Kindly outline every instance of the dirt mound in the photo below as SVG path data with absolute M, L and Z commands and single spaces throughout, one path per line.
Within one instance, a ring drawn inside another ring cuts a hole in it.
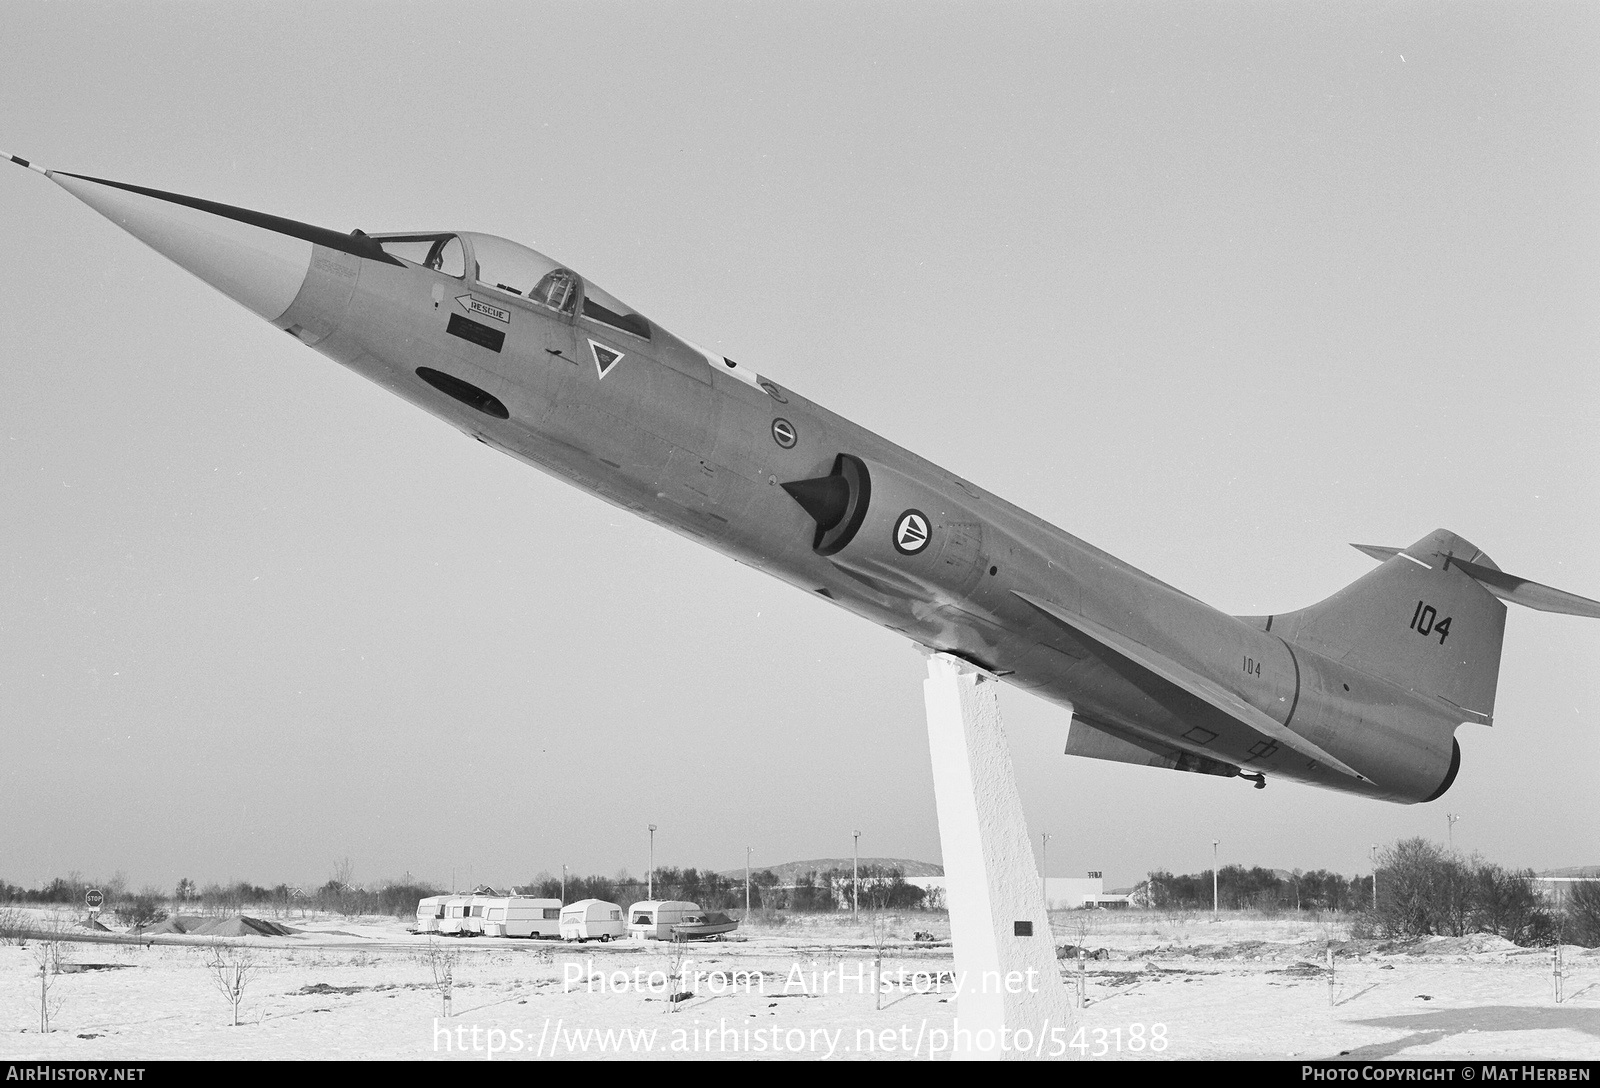
M 1433 936 L 1423 939 L 1407 951 L 1413 955 L 1471 955 L 1492 952 L 1516 951 L 1519 947 L 1513 942 L 1493 934 L 1480 932 L 1460 937 Z
M 77 923 L 80 928 L 87 929 L 98 932 L 111 932 L 108 928 L 97 921 L 93 919 L 86 919 Z
M 211 919 L 198 926 L 188 929 L 189 934 L 222 937 L 256 937 L 287 936 L 299 931 L 271 921 L 237 915 L 224 918 Z
M 1261 940 L 1248 940 L 1236 942 L 1151 950 L 1151 954 L 1177 954 L 1202 959 L 1261 960 L 1275 961 L 1287 958 L 1297 958 L 1297 951 L 1294 946 Z
M 1328 969 L 1322 965 L 1306 961 L 1302 961 L 1286 967 L 1270 969 L 1268 973 L 1285 975 L 1297 978 L 1311 978 L 1325 976 Z
M 131 932 L 141 936 L 151 935 L 182 934 L 190 932 L 192 927 L 204 924 L 206 919 L 198 916 L 172 915 L 161 921 L 142 927 L 135 927 Z
M 228 917 L 206 917 L 187 915 L 173 915 L 159 923 L 132 931 L 140 936 L 171 934 L 226 937 L 247 937 L 286 936 L 299 931 L 278 923 L 239 915 Z
M 1096 960 L 1105 960 L 1110 958 L 1110 952 L 1105 948 L 1091 949 L 1070 944 L 1058 946 L 1056 953 L 1057 960 L 1075 960 L 1079 959 Z

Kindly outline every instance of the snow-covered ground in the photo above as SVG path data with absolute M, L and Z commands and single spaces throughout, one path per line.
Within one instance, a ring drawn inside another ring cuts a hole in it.
M 0 946 L 0 1059 L 417 1058 L 521 1060 L 559 1058 L 743 1058 L 924 1059 L 945 1056 L 957 1013 L 948 982 L 950 948 L 911 941 L 915 930 L 949 933 L 940 916 L 909 914 L 870 920 L 811 917 L 742 932 L 739 940 L 682 948 L 643 941 L 575 946 L 546 942 L 416 937 L 393 919 L 278 919 L 302 930 L 294 936 L 232 940 L 172 936 L 155 945 L 64 943 L 65 970 L 51 979 L 52 1031 L 39 1033 L 39 942 Z M 1487 935 L 1401 947 L 1347 941 L 1342 923 L 1244 915 L 1066 912 L 1054 915 L 1056 941 L 1106 952 L 1082 963 L 1086 1003 L 1068 1030 L 1045 1033 L 1045 1049 L 1102 1058 L 1483 1058 L 1600 1059 L 1600 950 L 1564 949 L 1564 1002 L 1556 1003 L 1550 949 L 1522 950 Z M 240 948 L 251 962 L 237 1028 L 207 961 L 234 958 Z M 434 980 L 438 957 L 454 953 L 452 1015 L 444 1018 Z M 694 997 L 673 1003 L 667 978 L 686 974 L 697 983 Z M 879 956 L 891 993 L 874 994 L 870 980 Z M 1077 993 L 1079 961 L 1065 963 L 1068 986 Z M 1329 941 L 1337 951 L 1331 989 L 1325 964 Z

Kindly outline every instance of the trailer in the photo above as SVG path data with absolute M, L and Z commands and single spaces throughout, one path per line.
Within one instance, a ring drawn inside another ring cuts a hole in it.
M 687 916 L 700 914 L 700 909 L 696 903 L 681 901 L 643 901 L 634 904 L 628 908 L 628 935 L 637 939 L 674 940 L 673 926 L 684 921 Z
M 562 905 L 560 899 L 513 895 L 496 897 L 476 897 L 482 906 L 481 933 L 487 936 L 525 938 L 529 937 L 556 938 L 560 936 Z
M 560 935 L 563 940 L 583 942 L 589 940 L 609 941 L 626 935 L 628 926 L 619 904 L 591 898 L 575 902 L 562 908 L 560 915 Z
M 438 933 L 440 929 L 440 922 L 445 918 L 448 901 L 452 898 L 446 894 L 420 898 L 416 914 L 416 924 L 412 932 L 420 934 Z
M 463 937 L 481 934 L 482 897 L 468 894 L 458 894 L 447 897 L 443 909 L 445 914 L 439 919 L 438 932 L 442 935 Z M 476 905 L 478 914 L 473 914 Z

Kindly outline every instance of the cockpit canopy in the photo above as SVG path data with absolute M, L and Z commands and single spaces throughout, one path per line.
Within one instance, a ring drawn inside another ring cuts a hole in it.
M 385 252 L 406 262 L 476 283 L 481 287 L 520 296 L 564 315 L 580 311 L 586 318 L 644 339 L 650 339 L 649 321 L 615 298 L 539 252 L 497 236 L 464 232 L 454 234 L 401 234 L 372 236 Z
M 460 239 L 453 235 L 408 235 L 404 236 L 380 236 L 374 239 L 386 253 L 410 263 L 433 269 L 458 278 L 464 276 L 465 268 L 464 252 Z

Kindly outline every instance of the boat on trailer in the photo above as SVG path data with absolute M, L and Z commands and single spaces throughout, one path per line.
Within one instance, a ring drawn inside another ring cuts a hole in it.
M 684 940 L 718 939 L 723 935 L 738 928 L 739 922 L 720 912 L 688 914 L 679 922 L 672 925 L 673 939 Z

